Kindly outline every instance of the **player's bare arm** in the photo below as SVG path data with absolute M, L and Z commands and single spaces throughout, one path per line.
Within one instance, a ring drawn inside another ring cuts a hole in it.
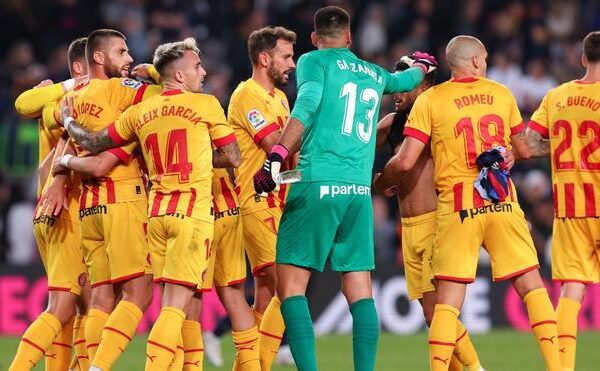
M 392 124 L 394 119 L 395 113 L 389 113 L 382 119 L 377 123 L 376 144 L 376 149 L 382 148 L 387 142 Z
M 550 155 L 550 141 L 542 137 L 541 134 L 529 128 L 525 132 L 526 138 L 526 142 L 528 146 L 530 154 L 530 157 L 546 157 Z
M 73 97 L 67 97 L 61 102 L 61 106 L 60 108 L 62 121 L 71 138 L 85 149 L 94 154 L 98 154 L 111 148 L 120 146 L 111 139 L 108 133 L 108 128 L 105 128 L 97 132 L 95 132 L 78 124 L 72 116 L 73 114 Z
M 238 142 L 234 142 L 229 144 L 219 147 L 213 151 L 213 167 L 218 168 L 229 168 L 231 167 L 236 168 L 240 166 L 241 162 L 241 154 Z
M 300 148 L 302 136 L 305 130 L 304 125 L 298 120 L 290 116 L 279 138 L 278 144 L 284 146 L 291 153 L 296 153 Z
M 531 157 L 530 148 L 528 145 L 526 130 L 522 130 L 522 131 L 510 137 L 514 159 L 515 160 L 526 160 Z
M 56 158 L 54 168 L 53 166 L 54 171 L 61 171 L 69 169 L 83 174 L 84 175 L 95 178 L 101 178 L 105 176 L 116 166 L 120 163 L 120 159 L 112 153 L 105 151 L 96 156 L 78 157 L 71 154 L 66 154 Z
M 403 142 L 397 154 L 390 159 L 386 165 L 382 173 L 375 181 L 375 187 L 381 191 L 384 191 L 391 187 L 395 186 L 398 182 L 408 171 L 412 169 L 424 149 L 426 144 L 416 138 L 410 137 L 406 137 Z

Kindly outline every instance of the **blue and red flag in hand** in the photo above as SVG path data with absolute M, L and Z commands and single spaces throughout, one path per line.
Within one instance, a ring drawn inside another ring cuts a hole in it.
M 476 159 L 476 163 L 480 172 L 475 182 L 474 186 L 481 196 L 483 198 L 494 203 L 504 202 L 509 193 L 509 171 L 505 165 L 503 155 L 505 148 L 500 145 L 480 154 Z

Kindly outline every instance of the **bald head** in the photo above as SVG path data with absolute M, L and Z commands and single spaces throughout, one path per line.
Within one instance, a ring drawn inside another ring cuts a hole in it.
M 452 73 L 460 71 L 479 76 L 485 76 L 486 69 L 487 65 L 485 60 L 487 56 L 487 52 L 482 42 L 478 39 L 474 37 L 465 35 L 459 35 L 450 40 L 446 48 L 446 58 Z

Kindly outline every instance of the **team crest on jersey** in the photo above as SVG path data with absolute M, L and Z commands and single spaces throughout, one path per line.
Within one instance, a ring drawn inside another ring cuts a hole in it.
M 267 122 L 265 118 L 260 111 L 256 109 L 251 109 L 247 114 L 247 116 L 248 120 L 253 127 L 254 129 L 258 129 L 263 126 L 267 124 Z
M 288 111 L 289 111 L 289 108 L 287 103 L 285 99 L 281 99 L 281 102 L 284 108 Z
M 137 89 L 143 84 L 140 82 L 132 79 L 126 78 L 124 79 L 123 79 L 121 83 L 123 86 L 128 87 L 133 89 Z

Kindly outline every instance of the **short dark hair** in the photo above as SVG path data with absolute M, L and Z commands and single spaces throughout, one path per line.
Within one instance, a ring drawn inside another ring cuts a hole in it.
M 347 11 L 337 6 L 328 6 L 320 9 L 315 13 L 314 20 L 314 25 L 317 36 L 322 37 L 335 37 L 339 36 L 340 32 L 350 27 L 350 17 Z
M 268 26 L 252 32 L 248 39 L 247 45 L 249 57 L 253 65 L 257 65 L 259 60 L 259 54 L 262 52 L 270 52 L 275 48 L 278 40 L 282 39 L 293 44 L 296 42 L 296 33 L 283 27 L 277 26 L 279 27 Z
M 101 49 L 106 40 L 113 37 L 122 38 L 120 39 L 126 40 L 125 35 L 119 31 L 112 29 L 99 29 L 92 32 L 87 36 L 86 55 L 89 64 L 93 64 L 93 53 Z
M 595 63 L 600 61 L 600 31 L 594 31 L 587 34 L 583 41 L 583 52 L 589 62 Z
M 87 37 L 80 37 L 71 42 L 68 48 L 68 62 L 70 67 L 74 61 L 79 60 L 85 59 L 86 51 Z
M 435 85 L 436 73 L 437 69 L 433 71 L 428 73 L 424 76 L 423 81 L 427 83 L 428 86 L 432 86 Z M 396 71 L 403 71 L 409 68 L 409 66 L 403 61 L 400 60 L 396 62 L 394 69 Z

